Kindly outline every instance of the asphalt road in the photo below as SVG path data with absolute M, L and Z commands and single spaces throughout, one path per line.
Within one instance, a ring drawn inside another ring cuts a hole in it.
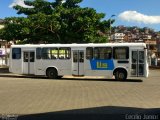
M 57 118 L 70 119 L 87 118 L 88 120 L 91 116 L 95 115 L 92 119 L 109 117 L 111 119 L 115 119 L 119 118 L 124 119 L 130 119 L 134 117 L 142 118 L 147 117 L 153 117 L 158 120 L 160 117 L 160 70 L 150 70 L 149 78 L 139 79 L 130 79 L 126 81 L 116 81 L 111 79 L 87 78 L 64 78 L 56 80 L 52 80 L 41 77 L 29 77 L 19 76 L 8 74 L 0 74 L 0 118 L 3 119 L 10 117 L 14 117 L 19 120 L 22 119 L 30 120 L 31 119 L 52 119 L 53 117 Z M 58 115 L 62 113 L 64 115 Z M 145 115 L 151 115 L 149 116 L 143 116 Z M 118 115 L 116 118 L 115 114 Z

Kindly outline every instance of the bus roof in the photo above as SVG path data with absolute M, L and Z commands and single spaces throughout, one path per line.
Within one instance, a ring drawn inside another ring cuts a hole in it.
M 11 47 L 25 47 L 23 48 L 30 47 L 101 47 L 108 46 L 112 47 L 117 46 L 131 46 L 129 47 L 134 46 L 132 47 L 136 46 L 134 47 L 142 46 L 146 47 L 146 44 L 144 43 L 88 43 L 82 44 L 75 43 L 71 44 L 30 44 L 16 45 L 11 45 Z

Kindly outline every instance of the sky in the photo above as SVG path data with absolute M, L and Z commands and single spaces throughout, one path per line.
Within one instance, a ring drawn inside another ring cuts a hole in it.
M 111 26 L 118 26 L 120 25 L 129 26 L 148 27 L 153 29 L 156 31 L 160 31 L 160 0 L 83 0 L 82 4 L 81 2 L 80 5 L 82 7 L 89 7 L 93 8 L 99 13 L 105 13 L 105 15 L 106 15 L 104 19 L 115 19 L 115 23 Z M 0 0 L 0 18 L 4 19 L 6 17 L 21 16 L 23 15 L 17 15 L 15 10 L 12 7 L 15 5 L 20 5 L 23 7 L 32 9 L 35 6 L 28 6 L 24 4 L 24 0 Z M 46 0 L 50 2 L 55 1 L 53 0 Z

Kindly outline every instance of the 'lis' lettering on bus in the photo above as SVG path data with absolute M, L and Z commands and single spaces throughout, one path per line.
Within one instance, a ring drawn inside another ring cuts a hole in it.
M 97 68 L 108 68 L 108 67 L 107 63 L 97 62 L 96 66 L 97 64 Z

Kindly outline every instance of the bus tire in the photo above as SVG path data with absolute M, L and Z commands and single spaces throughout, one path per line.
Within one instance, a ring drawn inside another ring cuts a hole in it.
M 48 70 L 47 68 L 46 74 L 49 79 L 56 79 L 58 76 L 57 70 L 54 68 L 49 68 Z
M 120 81 L 125 80 L 126 80 L 127 76 L 127 74 L 125 70 L 121 69 L 120 69 L 116 71 L 115 74 L 115 79 Z

